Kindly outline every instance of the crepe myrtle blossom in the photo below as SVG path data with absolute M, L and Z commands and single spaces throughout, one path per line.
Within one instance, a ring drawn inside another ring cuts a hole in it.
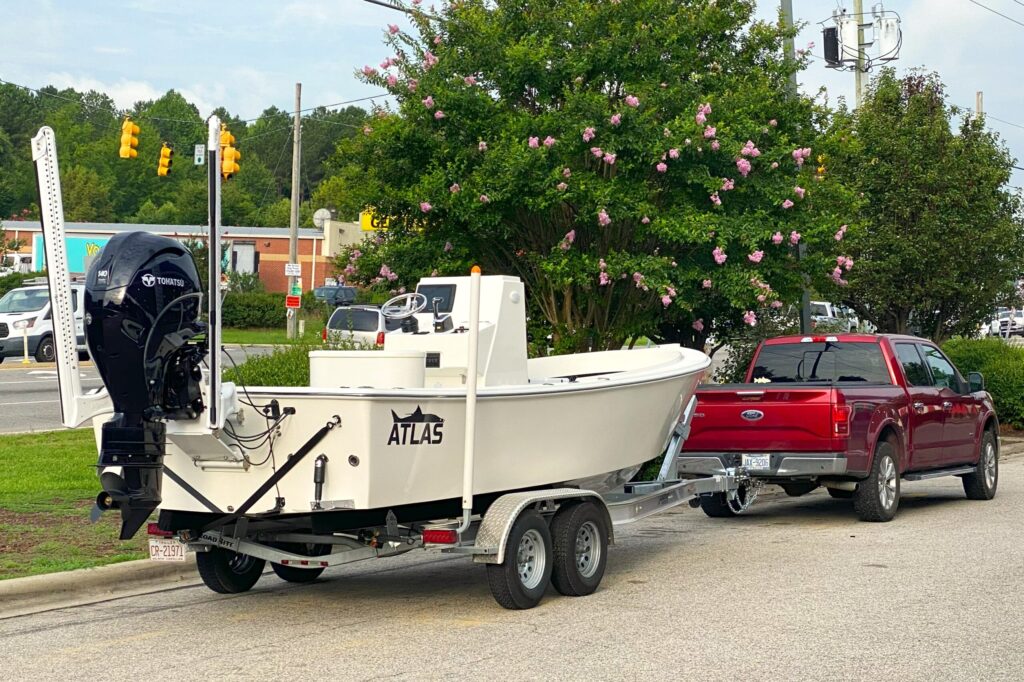
M 769 126 L 774 127 L 775 127 L 779 124 L 778 123 L 776 119 L 771 119 L 769 122 Z
M 438 58 L 433 53 L 428 50 L 424 54 L 424 68 L 428 69 L 432 67 L 437 64 Z
M 488 147 L 487 143 L 484 141 L 480 141 L 478 145 L 478 150 L 482 152 L 487 151 Z
M 781 205 L 783 209 L 788 209 L 794 206 L 794 202 L 788 198 L 783 201 Z
M 451 193 L 457 193 L 461 190 L 461 186 L 457 183 L 453 183 L 449 188 Z M 450 249 L 445 249 L 448 250 Z
M 793 189 L 794 193 L 799 197 L 797 198 L 803 199 L 805 195 L 806 191 L 805 189 L 799 186 L 795 186 Z
M 606 210 L 602 208 L 598 214 L 598 222 L 601 227 L 606 226 L 610 224 L 611 220 Z
M 645 225 L 651 223 L 650 218 L 646 215 L 644 215 L 641 220 L 640 222 Z
M 849 257 L 847 257 L 846 261 L 844 266 L 847 271 L 851 270 L 854 264 L 854 259 Z
M 766 301 L 766 296 L 763 294 L 759 294 L 756 298 L 757 301 L 762 303 Z
M 397 76 L 392 74 L 388 74 L 386 78 L 386 83 L 387 81 L 388 86 L 393 88 L 396 87 L 398 81 Z
M 707 126 L 704 130 L 703 135 L 705 139 L 710 139 L 715 137 L 717 131 L 715 127 L 711 126 Z
M 387 264 L 382 264 L 379 273 L 381 277 L 385 278 L 389 281 L 393 281 L 397 279 L 398 275 L 391 270 Z
M 565 167 L 562 172 L 562 176 L 566 178 L 572 177 L 571 176 L 571 170 L 569 167 Z
M 432 205 L 429 203 L 424 201 L 419 204 L 420 209 L 424 213 L 429 213 L 432 209 Z
M 488 203 L 490 202 L 490 198 L 485 194 L 481 194 L 478 200 L 482 203 Z
M 753 141 L 748 139 L 744 146 L 741 150 L 740 154 L 743 156 L 757 157 L 761 155 L 760 151 L 755 145 Z
M 713 151 L 718 151 L 720 148 L 720 142 L 716 139 L 717 140 L 713 140 L 710 146 Z
M 609 165 L 614 165 L 617 158 L 616 154 L 606 152 L 603 157 L 604 162 Z
M 566 191 L 568 187 L 567 183 L 563 182 L 561 182 L 555 187 L 560 191 Z
M 841 255 L 836 258 L 837 264 L 839 266 L 843 266 L 846 262 L 846 257 L 842 255 Z
M 718 193 L 716 192 L 711 194 L 709 198 L 712 203 L 717 206 L 721 206 L 722 203 Z
M 779 167 L 779 163 L 777 162 L 772 162 L 771 166 L 770 166 L 773 170 L 778 168 Z
M 792 231 L 790 235 L 790 244 L 794 245 L 798 244 L 801 238 L 801 234 L 796 231 Z
M 445 118 L 445 113 L 441 110 L 437 110 L 434 114 L 434 118 L 437 120 L 441 120 L 441 119 Z
M 777 300 L 773 300 L 770 304 L 771 309 L 772 308 L 781 308 L 783 304 L 781 301 Z
M 533 136 L 528 138 L 528 146 L 531 148 L 539 148 L 540 144 L 539 137 Z
M 735 185 L 734 180 L 729 178 L 723 178 L 723 182 L 720 191 L 729 191 L 734 189 Z
M 678 148 L 673 148 L 669 149 L 668 154 L 669 158 L 674 159 L 678 159 L 679 157 L 679 152 Z
M 702 283 L 702 287 L 706 289 L 710 289 L 712 286 L 712 280 L 710 279 L 704 279 Z
M 798 148 L 793 150 L 792 154 L 791 154 L 798 167 L 802 167 L 805 160 L 810 157 L 812 150 L 808 147 L 806 148 Z
M 435 105 L 434 99 L 429 95 L 422 100 L 422 104 L 428 109 L 432 109 Z
M 576 234 L 575 229 L 568 231 L 560 244 L 560 248 L 563 250 L 568 250 L 574 242 Z
M 599 286 L 605 286 L 611 283 L 611 279 L 607 272 L 602 270 L 599 274 Z
M 618 127 L 621 123 L 621 114 L 616 113 L 611 116 L 609 120 L 610 124 Z
M 781 232 L 778 231 L 772 235 L 772 242 L 776 245 L 781 244 L 784 238 Z
M 724 264 L 728 257 L 724 250 L 720 247 L 716 247 L 712 252 L 713 257 L 716 263 L 716 264 L 720 265 Z
M 633 272 L 632 278 L 637 288 L 642 288 L 644 285 L 645 276 L 639 272 Z
M 388 70 L 392 65 L 392 60 L 390 57 L 386 57 L 379 65 L 382 70 Z
M 757 323 L 757 319 L 753 311 L 747 310 L 743 316 L 743 321 L 747 324 L 754 327 Z
M 368 65 L 364 65 L 362 69 L 363 74 L 368 77 L 377 76 L 378 72 L 376 69 Z
M 435 36 L 432 42 L 436 45 L 440 45 L 443 39 L 439 36 Z
M 704 330 L 704 326 L 703 319 L 699 318 L 692 323 L 692 328 L 699 333 Z
M 764 252 L 760 250 L 756 250 L 748 255 L 748 260 L 751 262 L 756 264 L 761 262 L 764 256 Z
M 661 298 L 662 306 L 667 307 L 672 304 L 672 299 L 671 297 L 667 295 L 663 295 Z
M 394 24 L 388 24 L 388 30 L 390 34 L 394 35 L 399 33 L 400 29 L 398 25 Z
M 745 158 L 740 157 L 736 161 L 736 166 L 740 174 L 745 178 L 750 172 L 752 167 L 750 162 Z
M 589 149 L 591 150 L 590 151 L 595 157 L 600 158 L 602 157 L 604 152 L 603 151 L 600 147 L 593 147 Z
M 841 241 L 845 235 L 848 225 L 843 224 L 840 228 L 835 234 L 835 241 Z
M 450 241 L 446 241 L 445 246 L 444 244 L 443 251 L 448 252 L 452 251 L 453 247 L 452 243 Z
M 690 138 L 686 138 L 685 140 L 684 138 L 684 145 L 686 146 L 690 146 L 691 144 L 692 143 Z
M 407 87 L 410 92 L 416 92 L 418 85 L 418 80 L 410 78 L 407 82 Z
M 660 173 L 664 173 L 667 172 L 668 166 L 663 162 L 659 162 L 656 166 L 656 170 Z
M 556 139 L 551 136 L 547 136 L 543 141 L 544 146 L 549 148 L 555 144 L 556 143 Z
M 464 83 L 468 86 L 472 86 L 476 85 L 477 81 L 476 77 L 472 75 L 464 76 Z
M 584 142 L 590 142 L 596 135 L 595 128 L 591 127 L 586 127 L 582 134 L 582 138 Z
M 667 138 L 671 137 L 672 133 L 671 130 L 666 127 L 667 128 L 663 128 L 663 136 Z
M 631 107 L 635 108 L 639 106 L 639 100 L 636 96 L 632 95 L 627 95 L 624 100 L 627 105 Z
M 364 135 L 368 136 L 373 132 L 373 128 L 369 126 L 364 126 L 363 130 L 362 131 Z

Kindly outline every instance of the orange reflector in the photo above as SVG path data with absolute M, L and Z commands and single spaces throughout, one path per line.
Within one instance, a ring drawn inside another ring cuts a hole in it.
M 445 529 L 428 529 L 423 531 L 422 539 L 424 544 L 455 544 L 458 540 L 458 535 L 455 530 Z

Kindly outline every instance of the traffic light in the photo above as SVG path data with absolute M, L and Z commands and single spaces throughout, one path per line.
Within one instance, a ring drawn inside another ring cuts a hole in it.
M 173 152 L 173 148 L 164 141 L 160 154 L 157 172 L 158 176 L 168 176 L 171 171 Z
M 222 123 L 219 143 L 221 156 L 221 172 L 223 180 L 228 180 L 240 170 L 238 161 L 241 157 L 240 152 L 234 148 L 235 138 Z
M 121 127 L 121 133 L 119 154 L 120 158 L 136 158 L 138 153 L 136 149 L 139 143 L 137 136 L 140 132 L 139 126 L 133 123 L 129 117 L 125 117 Z

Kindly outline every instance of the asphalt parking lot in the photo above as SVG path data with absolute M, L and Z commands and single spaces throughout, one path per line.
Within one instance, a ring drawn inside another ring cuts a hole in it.
M 818 491 L 800 499 L 775 496 L 758 502 L 747 517 L 717 521 L 686 507 L 620 529 L 602 587 L 591 597 L 571 599 L 552 593 L 534 611 L 510 612 L 497 607 L 489 594 L 484 569 L 468 560 L 420 552 L 332 569 L 318 582 L 297 587 L 266 575 L 250 594 L 220 597 L 197 585 L 0 621 L 0 669 L 6 679 L 346 679 L 479 679 L 922 680 L 1021 679 L 1024 649 L 1024 458 L 1004 460 L 999 495 L 991 502 L 966 501 L 958 478 L 908 484 L 898 518 L 889 524 L 858 523 L 847 504 Z

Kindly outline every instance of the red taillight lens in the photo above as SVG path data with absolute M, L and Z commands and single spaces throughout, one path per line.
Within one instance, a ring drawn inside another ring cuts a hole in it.
M 833 431 L 836 436 L 849 436 L 850 432 L 850 425 L 849 423 L 852 412 L 851 405 L 834 405 L 832 413 Z
M 379 345 L 383 346 L 384 344 L 385 339 L 385 335 L 383 331 L 379 331 L 376 337 L 376 344 Z
M 322 340 L 326 342 L 327 340 L 328 332 L 327 334 L 327 329 L 326 327 L 322 329 Z
M 165 537 L 172 537 L 173 533 L 169 531 L 162 530 L 159 528 L 157 523 L 148 523 L 147 528 L 147 534 L 152 536 Z
M 424 544 L 455 544 L 458 540 L 458 536 L 455 530 L 443 529 L 428 529 L 423 531 L 422 537 Z

